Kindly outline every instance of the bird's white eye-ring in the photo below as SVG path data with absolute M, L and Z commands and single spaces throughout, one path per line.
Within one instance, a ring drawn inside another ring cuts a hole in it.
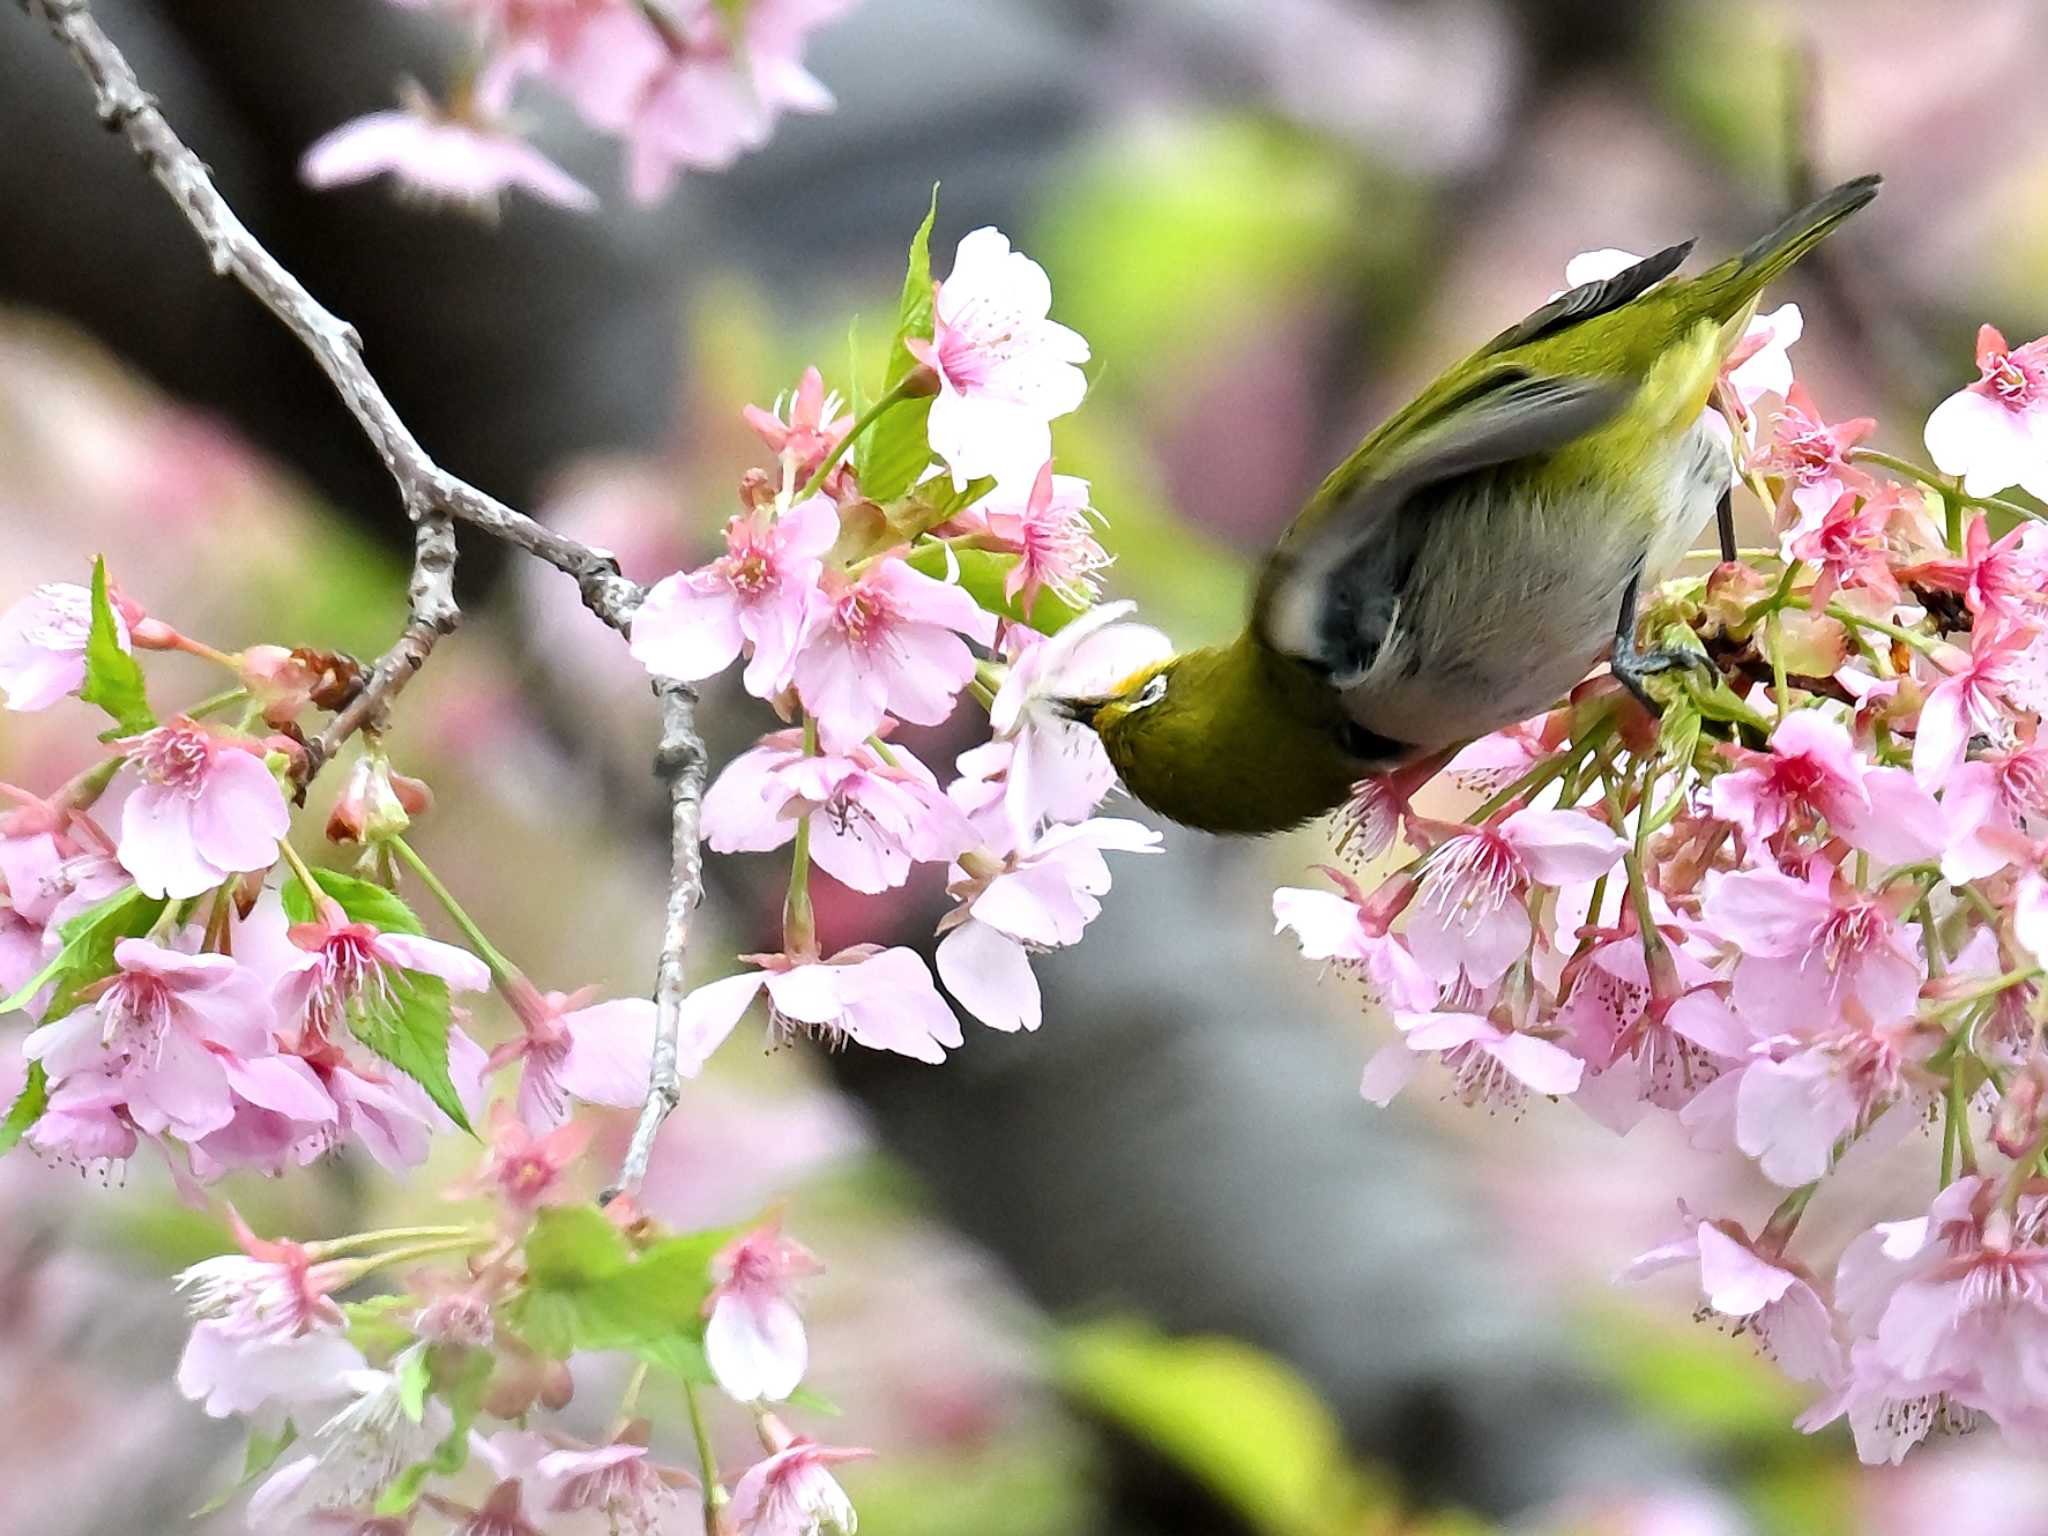
M 1161 672 L 1150 677 L 1132 698 L 1128 708 L 1134 710 L 1145 708 L 1157 703 L 1165 697 L 1168 687 L 1168 679 L 1165 673 Z

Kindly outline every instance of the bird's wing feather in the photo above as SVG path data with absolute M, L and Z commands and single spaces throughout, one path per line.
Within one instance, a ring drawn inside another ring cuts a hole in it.
M 1598 427 L 1622 408 L 1634 381 L 1537 373 L 1509 362 L 1446 399 L 1418 401 L 1418 408 L 1392 420 L 1329 478 L 1270 557 L 1257 587 L 1252 624 L 1268 646 L 1340 676 L 1363 669 L 1384 639 L 1426 527 L 1422 516 L 1402 513 L 1417 491 L 1464 474 L 1547 452 Z
M 1612 312 L 1638 298 L 1676 271 L 1695 245 L 1689 240 L 1663 249 L 1610 276 L 1576 286 L 1547 303 L 1491 340 L 1482 351 L 1488 354 L 1502 353 L 1557 333 L 1584 320 Z

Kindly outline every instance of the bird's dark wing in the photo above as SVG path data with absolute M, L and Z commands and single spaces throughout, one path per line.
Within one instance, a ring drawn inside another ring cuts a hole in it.
M 1632 381 L 1540 374 L 1520 365 L 1506 363 L 1487 370 L 1469 386 L 1430 392 L 1386 424 L 1329 477 L 1270 557 L 1258 583 L 1252 619 L 1255 631 L 1268 645 L 1325 671 L 1339 684 L 1368 668 L 1392 623 L 1413 562 L 1428 530 L 1426 517 L 1406 509 L 1419 491 L 1479 470 L 1548 452 L 1602 424 L 1618 411 L 1632 392 Z
M 1499 354 L 1552 335 L 1582 321 L 1610 312 L 1636 299 L 1677 270 L 1696 243 L 1689 240 L 1661 250 L 1608 277 L 1580 285 L 1565 292 L 1499 334 L 1482 349 L 1482 354 Z

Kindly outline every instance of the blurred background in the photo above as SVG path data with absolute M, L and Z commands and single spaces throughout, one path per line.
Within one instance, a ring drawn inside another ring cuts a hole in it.
M 766 151 L 645 211 L 624 202 L 612 145 L 539 107 L 538 142 L 607 198 L 593 219 L 514 201 L 495 227 L 397 202 L 380 186 L 314 197 L 293 176 L 312 138 L 446 68 L 455 38 L 434 14 L 363 0 L 99 0 L 94 9 L 255 232 L 365 338 L 370 362 L 421 439 L 456 473 L 618 553 L 643 581 L 704 557 L 758 448 L 738 418 L 817 361 L 832 384 L 879 367 L 908 235 L 941 181 L 935 267 L 967 229 L 996 222 L 1052 274 L 1056 314 L 1093 344 L 1091 400 L 1057 428 L 1061 469 L 1090 477 L 1116 561 L 1107 585 L 1187 643 L 1236 625 L 1249 562 L 1363 429 L 1456 355 L 1548 297 L 1578 250 L 1746 242 L 1810 181 L 1883 170 L 1886 196 L 1805 270 L 1806 337 L 1792 356 L 1831 418 L 1879 416 L 1881 446 L 1914 452 L 1927 407 L 1967 379 L 1980 320 L 2021 341 L 2048 329 L 2048 12 L 2029 0 L 867 0 L 811 47 L 839 111 L 786 123 Z M 1416 1094 L 1383 1112 L 1358 1101 L 1356 1073 L 1384 1026 L 1267 932 L 1269 892 L 1329 855 L 1321 830 L 1237 845 L 1173 831 L 1164 858 L 1128 861 L 1088 943 L 1044 960 L 1047 1024 L 1027 1039 L 978 1032 L 943 1070 L 878 1056 L 729 1050 L 665 1130 L 648 1204 L 678 1224 L 743 1219 L 774 1199 L 831 1271 L 813 1289 L 814 1384 L 843 1411 L 800 1427 L 883 1453 L 845 1476 L 872 1536 L 1515 1531 L 1695 1536 L 2048 1532 L 2048 1473 L 1984 1438 L 1930 1446 L 1901 1470 L 1856 1468 L 1845 1436 L 1791 1430 L 1803 1401 L 1737 1340 L 1695 1323 L 1684 1277 L 1623 1290 L 1614 1272 L 1677 1229 L 1676 1198 L 1755 1224 L 1773 1204 L 1645 1128 L 1619 1139 L 1563 1104 L 1500 1119 Z M 204 255 L 119 142 L 98 128 L 69 60 L 11 6 L 0 38 L 0 522 L 10 589 L 82 576 L 95 550 L 143 605 L 225 648 L 266 640 L 381 651 L 402 615 L 404 521 L 387 480 L 307 359 Z M 645 990 L 657 936 L 662 851 L 645 678 L 557 579 L 466 540 L 461 587 L 470 622 L 405 698 L 390 745 L 441 797 L 419 840 L 502 946 L 547 986 Z M 223 1242 L 140 1163 L 112 1193 L 17 1154 L 0 1168 L 0 1532 L 92 1536 L 182 1529 L 240 1452 L 169 1385 L 185 1326 L 164 1277 Z M 312 1236 L 433 1208 L 465 1169 L 458 1146 L 406 1188 L 346 1160 L 230 1193 L 260 1228 Z M 707 975 L 772 939 L 779 859 L 716 860 L 697 961 Z M 0 779 L 46 787 L 92 750 L 78 707 L 0 720 Z M 937 890 L 856 899 L 819 878 L 825 941 L 927 936 Z M 768 722 L 737 689 L 711 689 L 702 714 L 719 763 Z M 928 762 L 973 743 L 966 719 L 920 743 Z

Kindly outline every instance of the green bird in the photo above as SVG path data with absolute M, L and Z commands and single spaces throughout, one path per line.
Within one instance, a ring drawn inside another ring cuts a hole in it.
M 1613 276 L 1569 290 L 1486 343 L 1381 425 L 1327 477 L 1263 565 L 1246 629 L 1233 643 L 1188 651 L 1136 673 L 1108 695 L 1061 700 L 1069 716 L 1094 728 L 1130 793 L 1171 820 L 1220 833 L 1263 834 L 1299 824 L 1340 804 L 1358 779 L 1413 763 L 1553 706 L 1608 652 L 1615 675 L 1647 704 L 1644 678 L 1703 657 L 1636 647 L 1636 596 L 1682 556 L 1733 489 L 1732 453 L 1703 423 L 1710 391 L 1769 283 L 1878 192 L 1874 174 L 1835 187 L 1740 254 L 1692 278 L 1673 278 L 1692 242 L 1670 247 Z

